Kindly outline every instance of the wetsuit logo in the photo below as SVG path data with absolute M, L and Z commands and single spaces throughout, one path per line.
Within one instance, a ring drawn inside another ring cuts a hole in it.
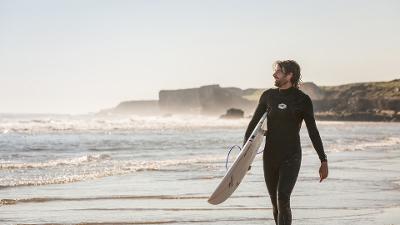
M 287 105 L 283 103 L 282 103 L 278 105 L 278 108 L 281 109 L 286 109 L 287 107 Z

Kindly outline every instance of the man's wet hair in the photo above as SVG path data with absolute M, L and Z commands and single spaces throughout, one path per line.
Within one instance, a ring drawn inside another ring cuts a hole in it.
M 292 60 L 284 60 L 282 61 L 277 61 L 274 63 L 274 67 L 279 66 L 284 74 L 288 74 L 291 73 L 293 74 L 291 80 L 292 83 L 295 88 L 299 88 L 299 84 L 301 80 L 301 69 L 299 65 L 296 61 Z

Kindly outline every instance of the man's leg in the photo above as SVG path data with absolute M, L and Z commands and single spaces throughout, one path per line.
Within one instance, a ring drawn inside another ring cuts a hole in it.
M 264 175 L 265 181 L 269 194 L 273 208 L 273 213 L 274 219 L 276 224 L 278 224 L 278 210 L 277 193 L 277 189 L 279 176 L 279 172 L 276 167 L 275 167 L 271 165 L 271 161 L 263 159 L 263 163 Z
M 278 225 L 291 225 L 292 217 L 290 205 L 290 199 L 291 193 L 295 185 L 298 175 L 300 169 L 301 161 L 301 153 L 300 155 L 296 155 L 287 160 L 283 161 L 279 168 L 279 177 L 277 189 L 278 198 L 277 196 L 278 206 Z

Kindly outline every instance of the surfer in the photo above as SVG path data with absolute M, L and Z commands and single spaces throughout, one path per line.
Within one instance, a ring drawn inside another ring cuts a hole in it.
M 263 156 L 263 165 L 265 182 L 272 202 L 274 220 L 277 225 L 290 225 L 292 220 L 290 204 L 290 196 L 296 182 L 300 168 L 302 155 L 301 150 L 299 131 L 303 120 L 305 121 L 309 136 L 322 164 L 319 170 L 320 182 L 327 178 L 328 174 L 328 168 L 327 157 L 324 151 L 322 142 L 315 122 L 311 98 L 299 89 L 299 82 L 301 78 L 300 67 L 297 62 L 290 60 L 278 61 L 274 63 L 274 73 L 275 85 L 277 88 L 266 90 L 261 96 L 258 105 L 245 133 L 245 140 L 247 140 L 257 123 L 267 110 L 267 124 L 266 141 Z

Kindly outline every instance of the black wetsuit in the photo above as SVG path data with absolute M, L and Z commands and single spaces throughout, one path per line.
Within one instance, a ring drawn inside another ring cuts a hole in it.
M 318 154 L 320 160 L 325 161 L 326 157 L 321 139 L 315 122 L 311 98 L 297 88 L 291 87 L 291 88 L 282 90 L 276 89 L 270 89 L 264 92 L 260 98 L 259 103 L 246 131 L 245 140 L 247 140 L 259 120 L 265 112 L 268 112 L 267 117 L 267 124 L 268 130 L 266 134 L 266 142 L 263 155 L 264 171 L 264 176 L 273 207 L 274 218 L 277 225 L 290 225 L 292 219 L 290 205 L 290 196 L 297 179 L 301 163 L 301 149 L 299 133 L 303 119 L 304 119 L 313 145 Z

